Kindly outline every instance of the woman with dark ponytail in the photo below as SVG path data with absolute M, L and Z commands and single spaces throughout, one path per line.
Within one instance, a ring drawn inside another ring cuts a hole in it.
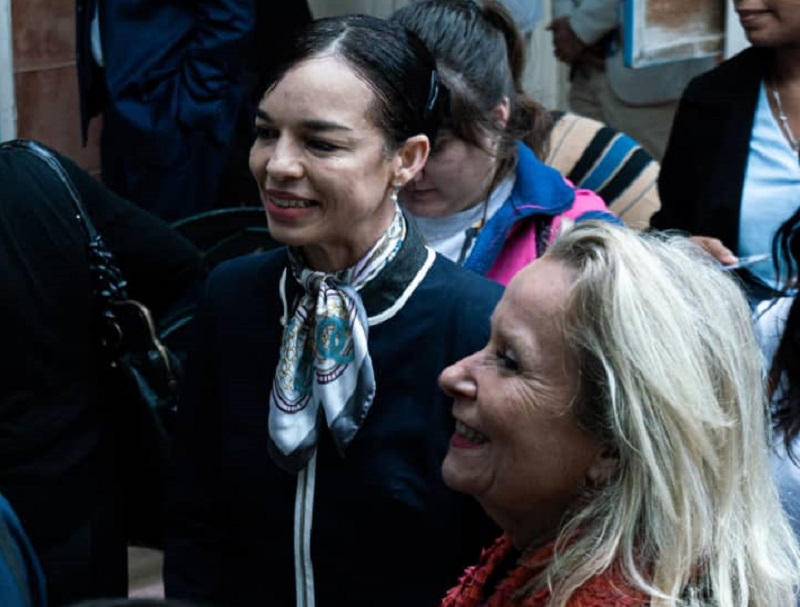
M 800 434 L 800 298 L 796 297 L 800 267 L 800 206 L 789 219 L 784 222 L 776 232 L 772 247 L 774 271 L 783 284 L 782 297 L 760 303 L 756 309 L 756 327 L 768 368 L 768 388 L 771 399 L 775 439 L 773 463 L 773 470 L 780 489 L 782 501 L 797 535 L 800 536 L 800 446 L 797 441 Z
M 435 607 L 455 578 L 498 530 L 473 499 L 448 488 L 441 477 L 441 464 L 456 427 L 449 401 L 436 382 L 441 369 L 480 347 L 490 332 L 489 318 L 501 294 L 502 286 L 457 266 L 430 250 L 396 201 L 398 191 L 422 168 L 438 129 L 446 93 L 429 52 L 415 35 L 396 23 L 359 14 L 314 20 L 297 35 L 273 74 L 258 106 L 249 163 L 266 211 L 270 236 L 286 245 L 261 254 L 233 259 L 214 267 L 199 307 L 177 420 L 164 571 L 166 597 L 234 607 L 374 607 Z
M 510 14 L 498 2 L 465 0 L 427 0 L 403 6 L 389 18 L 416 32 L 435 56 L 438 70 L 450 92 L 449 111 L 424 168 L 400 191 L 400 200 L 415 218 L 430 246 L 459 264 L 505 284 L 523 266 L 542 255 L 564 224 L 589 218 L 619 222 L 598 193 L 578 187 L 577 181 L 546 164 L 554 115 L 522 90 L 525 52 L 523 40 Z M 626 149 L 621 158 L 631 158 L 637 144 L 623 135 L 607 140 Z M 588 177 L 593 170 L 581 171 Z

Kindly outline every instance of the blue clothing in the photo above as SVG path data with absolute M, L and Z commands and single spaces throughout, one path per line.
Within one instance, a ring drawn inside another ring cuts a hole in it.
M 5 498 L 0 494 L 0 597 L 3 607 L 47 607 L 44 577 L 38 559 L 22 526 L 11 506 Z
M 317 607 L 437 607 L 445 592 L 498 531 L 473 498 L 448 489 L 441 478 L 441 465 L 454 429 L 449 400 L 436 383 L 444 367 L 483 347 L 488 339 L 490 315 L 503 288 L 419 246 L 423 260 L 399 287 L 381 274 L 361 292 L 370 322 L 368 339 L 378 392 L 366 419 L 342 457 L 327 432 L 322 432 L 315 457 L 298 475 L 286 473 L 271 460 L 267 449 L 269 397 L 281 345 L 281 318 L 290 313 L 299 287 L 287 270 L 287 254 L 285 248 L 220 264 L 212 273 L 196 319 L 197 342 L 188 362 L 185 396 L 179 409 L 174 478 L 168 509 L 171 523 L 165 551 L 165 584 L 167 596 L 236 607 L 248 606 L 292 607 L 302 603 L 295 594 L 312 589 Z
M 546 165 L 537 158 L 531 149 L 521 142 L 517 142 L 517 157 L 514 186 L 509 197 L 481 230 L 464 266 L 482 275 L 493 276 L 490 272 L 508 245 L 512 232 L 530 234 L 531 238 L 540 244 L 540 251 L 530 251 L 530 260 L 534 259 L 546 248 L 551 226 L 561 216 L 570 216 L 577 220 L 596 219 L 622 224 L 620 220 L 609 211 L 601 199 L 585 191 L 578 191 L 581 196 L 576 196 L 576 191 L 558 171 Z
M 280 17 L 275 3 L 250 0 L 198 0 L 191 2 L 166 2 L 162 0 L 76 0 L 76 45 L 83 142 L 85 146 L 91 117 L 104 113 L 101 150 L 102 180 L 118 193 L 170 221 L 218 206 L 237 206 L 242 203 L 260 204 L 257 188 L 246 162 L 252 140 L 254 112 L 265 81 L 277 60 L 293 39 L 294 30 L 312 20 L 307 0 L 293 0 L 280 6 Z M 92 20 L 97 14 L 104 69 L 93 60 Z
M 227 149 L 247 95 L 246 64 L 256 20 L 256 0 L 199 0 L 195 2 L 165 2 L 161 0 L 115 0 L 111 2 L 77 0 L 78 67 L 84 142 L 90 117 L 103 111 L 102 168 L 104 182 L 118 193 L 170 221 L 211 207 L 227 157 Z M 98 6 L 104 70 L 92 61 L 90 30 Z

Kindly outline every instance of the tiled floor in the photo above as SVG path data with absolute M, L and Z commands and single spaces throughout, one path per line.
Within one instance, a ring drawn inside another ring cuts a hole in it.
M 132 548 L 128 548 L 129 570 L 129 595 L 133 597 L 141 597 L 160 598 L 164 596 L 162 577 L 163 554 L 159 551 L 145 548 Z

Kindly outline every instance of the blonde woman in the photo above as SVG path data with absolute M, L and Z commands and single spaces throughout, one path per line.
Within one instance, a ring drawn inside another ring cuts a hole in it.
M 589 606 L 773 607 L 793 605 L 800 572 L 799 550 L 782 510 L 769 472 L 766 411 L 760 360 L 746 300 L 736 283 L 692 242 L 586 221 L 559 238 L 543 257 L 520 272 L 509 285 L 493 315 L 491 336 L 485 348 L 444 370 L 439 382 L 453 399 L 456 430 L 443 465 L 444 481 L 452 488 L 474 496 L 505 532 L 448 594 L 441 607 L 572 607 Z

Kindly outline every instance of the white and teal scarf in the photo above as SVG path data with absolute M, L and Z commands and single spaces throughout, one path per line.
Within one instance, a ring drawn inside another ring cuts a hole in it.
M 294 311 L 285 324 L 279 359 L 270 396 L 269 431 L 271 454 L 276 463 L 288 471 L 295 472 L 304 468 L 316 448 L 318 437 L 318 422 L 323 415 L 338 450 L 342 453 L 356 434 L 371 407 L 376 391 L 372 362 L 368 349 L 368 325 L 367 316 L 359 291 L 379 274 L 392 260 L 403 245 L 407 231 L 406 220 L 398 207 L 392 224 L 363 258 L 351 267 L 334 274 L 315 271 L 305 266 L 300 250 L 289 250 L 291 271 L 303 291 Z

